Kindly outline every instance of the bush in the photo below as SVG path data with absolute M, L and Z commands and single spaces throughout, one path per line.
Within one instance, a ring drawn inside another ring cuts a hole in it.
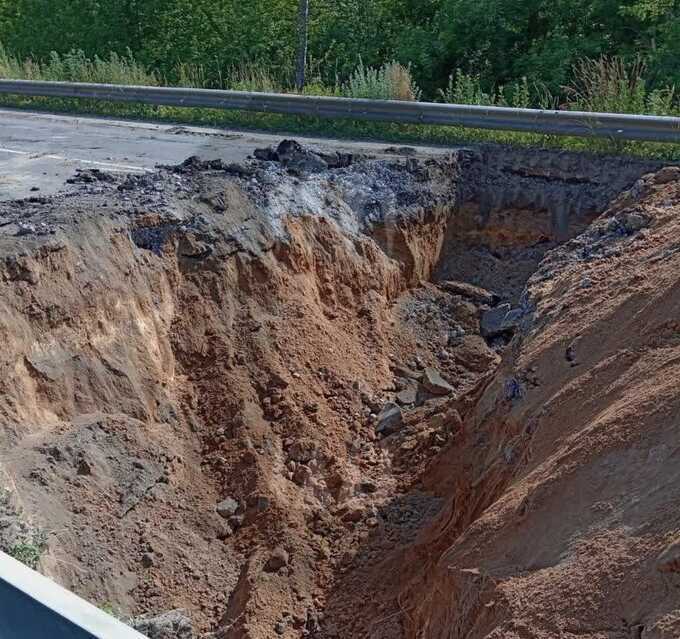
M 523 77 L 520 81 L 511 86 L 510 99 L 509 103 L 512 108 L 531 108 L 533 104 L 532 94 L 526 77 Z
M 676 104 L 676 91 L 675 86 L 663 89 L 656 89 L 650 92 L 646 98 L 646 109 L 647 113 L 660 116 L 664 116 L 677 115 L 678 111 Z
M 345 97 L 356 98 L 410 101 L 418 101 L 421 97 L 421 92 L 413 79 L 410 69 L 396 62 L 389 62 L 378 68 L 366 67 L 361 60 L 345 85 L 341 87 L 340 91 Z
M 473 105 L 484 105 L 491 106 L 505 103 L 502 97 L 494 88 L 491 92 L 483 91 L 480 76 L 467 74 L 458 69 L 455 73 L 450 75 L 447 87 L 439 90 L 439 97 L 443 102 L 452 104 Z

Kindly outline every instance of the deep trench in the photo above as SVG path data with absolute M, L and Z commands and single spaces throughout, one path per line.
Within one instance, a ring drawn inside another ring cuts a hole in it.
M 108 550 L 138 576 L 132 594 L 121 586 L 127 578 L 98 574 L 91 586 L 77 571 L 56 573 L 69 585 L 93 599 L 123 592 L 120 602 L 137 612 L 160 613 L 176 601 L 189 605 L 198 631 L 215 631 L 220 639 L 309 636 L 321 638 L 408 639 L 408 593 L 402 583 L 413 577 L 413 568 L 401 564 L 448 498 L 436 468 L 446 450 L 455 447 L 467 416 L 520 330 L 519 323 L 480 336 L 480 318 L 504 306 L 530 318 L 524 288 L 545 254 L 581 234 L 619 193 L 652 167 L 645 164 L 532 151 L 490 149 L 460 152 L 447 159 L 345 166 L 319 187 L 318 178 L 249 166 L 246 177 L 225 167 L 190 165 L 122 183 L 122 191 L 139 198 L 138 207 L 122 204 L 121 211 L 106 210 L 116 224 L 104 226 L 102 201 L 120 198 L 118 191 L 84 192 L 82 204 L 62 203 L 70 237 L 67 255 L 44 248 L 6 260 L 8 287 L 19 290 L 17 308 L 22 309 L 25 283 L 45 289 L 33 322 L 51 339 L 60 318 L 51 287 L 66 291 L 64 317 L 91 317 L 102 309 L 95 339 L 84 356 L 79 335 L 75 347 L 62 336 L 58 363 L 20 354 L 41 412 L 51 410 L 64 421 L 79 425 L 55 445 L 42 430 L 27 439 L 32 454 L 48 454 L 50 468 L 76 453 L 78 466 L 90 454 L 93 477 L 99 472 L 98 428 L 106 441 L 124 433 L 102 458 L 119 460 L 113 476 L 133 495 L 124 518 L 165 533 L 152 543 L 101 516 L 107 529 L 122 535 Z M 135 359 L 155 337 L 127 335 L 134 322 L 127 316 L 115 340 L 111 283 L 134 298 L 121 303 L 141 325 L 167 322 L 167 344 L 158 337 L 161 365 L 149 355 Z M 147 212 L 150 187 L 175 183 L 177 173 L 189 184 L 172 212 Z M 280 204 L 267 199 L 272 184 L 311 204 L 304 212 L 280 216 Z M 386 405 L 399 401 L 402 419 L 393 432 L 375 432 Z M 181 573 L 188 568 L 184 548 L 177 552 L 174 536 L 183 544 L 196 543 L 196 574 L 205 572 L 203 581 Z M 99 566 L 101 547 L 75 544 L 73 553 L 85 565 Z M 336 218 L 348 210 L 370 222 L 350 234 Z M 95 511 L 99 505 L 93 494 L 78 492 L 84 479 L 62 484 Z M 215 514 L 215 501 L 232 498 L 237 507 L 225 520 Z M 162 424 L 169 427 L 155 441 L 142 426 Z M 358 182 L 343 201 L 333 184 Z M 366 195 L 363 171 L 384 191 Z M 91 534 L 89 522 L 76 521 L 74 536 Z M 103 415 L 81 427 L 78 417 L 98 411 Z M 444 381 L 422 382 L 429 369 Z M 67 382 L 55 373 L 67 360 Z M 44 220 L 45 211 L 35 204 L 36 219 Z M 87 272 L 101 270 L 103 285 Z M 412 392 L 412 402 L 399 400 L 400 393 Z M 187 513 L 164 510 L 169 502 Z M 71 361 L 62 354 L 80 348 Z M 272 554 L 283 548 L 271 570 Z M 145 481 L 141 489 L 128 475 Z
M 573 175 L 563 171 L 551 176 L 551 169 L 533 166 L 530 170 L 506 171 L 512 176 L 509 182 L 494 177 L 478 191 L 474 200 L 447 206 L 446 224 L 438 239 L 425 222 L 422 235 L 415 229 L 407 242 L 392 228 L 379 229 L 375 236 L 385 251 L 407 265 L 406 272 L 425 273 L 429 284 L 469 300 L 478 295 L 488 295 L 480 305 L 482 314 L 506 303 L 513 309 L 525 305 L 525 287 L 547 253 L 581 234 L 605 209 L 609 202 L 643 173 L 646 167 L 635 166 L 604 186 L 600 176 L 585 177 L 583 171 Z M 409 603 L 401 600 L 399 581 L 414 571 L 398 569 L 409 547 L 436 518 L 445 498 L 425 479 L 429 470 L 425 464 L 422 476 L 413 478 L 409 487 L 380 505 L 378 515 L 382 525 L 380 535 L 361 544 L 348 565 L 343 566 L 329 594 L 325 610 L 326 620 L 312 636 L 333 638 L 346 636 L 395 639 L 404 637 Z M 486 339 L 490 347 L 502 357 L 518 327 L 514 327 Z M 476 370 L 477 375 L 465 392 L 474 391 L 480 377 L 488 379 L 494 375 L 495 365 L 484 371 Z M 376 586 L 376 573 L 391 594 L 383 600 L 370 590 Z M 449 310 L 445 300 L 439 314 L 445 321 Z M 463 616 L 456 637 L 465 635 Z M 421 287 L 417 285 L 407 293 L 416 297 Z M 412 256 L 419 251 L 424 267 Z M 446 406 L 439 405 L 440 414 L 446 414 Z M 465 285 L 472 285 L 476 289 L 466 290 Z M 410 255 L 403 245 L 410 245 Z
M 553 215 L 549 209 L 500 209 L 489 214 L 481 225 L 479 210 L 474 208 L 458 212 L 448 226 L 441 255 L 434 269 L 432 279 L 434 283 L 451 280 L 472 284 L 497 294 L 504 301 L 517 305 L 527 282 L 547 252 L 577 236 L 598 215 L 597 211 L 590 212 L 559 231 L 552 227 Z

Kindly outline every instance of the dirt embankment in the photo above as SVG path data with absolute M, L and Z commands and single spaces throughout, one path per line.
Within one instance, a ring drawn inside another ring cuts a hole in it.
M 659 500 L 673 498 L 663 482 L 669 428 L 659 415 L 672 412 L 673 280 L 673 188 L 641 181 L 599 226 L 588 227 L 612 198 L 651 168 L 640 164 L 494 150 L 462 151 L 438 161 L 376 161 L 304 151 L 288 143 L 243 166 L 190 161 L 149 176 L 120 179 L 94 172 L 82 173 L 68 194 L 0 205 L 0 325 L 5 346 L 0 357 L 0 464 L 7 493 L 1 538 L 5 550 L 38 546 L 38 530 L 48 533 L 40 569 L 90 600 L 128 616 L 182 608 L 198 636 L 239 637 L 550 637 L 598 624 L 588 637 L 599 637 L 629 603 L 617 575 L 626 575 L 670 540 L 672 519 Z M 643 606 L 625 619 L 632 629 L 666 608 L 659 598 L 654 612 Z M 621 605 L 579 611 L 612 587 Z M 635 568 L 636 581 L 658 575 Z M 651 589 L 636 601 L 651 601 L 660 590 Z M 557 587 L 584 594 L 556 597 Z M 643 486 L 630 498 L 633 477 Z
M 680 255 L 679 232 L 680 170 L 671 167 L 640 181 L 582 235 L 551 253 L 528 283 L 526 302 L 532 310 L 492 382 L 465 419 L 465 437 L 438 460 L 427 477 L 427 486 L 448 497 L 440 515 L 407 559 L 414 577 L 403 594 L 408 637 L 468 637 L 549 637 L 669 639 L 680 635 L 677 566 L 680 518 L 674 506 L 679 496 L 677 415 L 680 407 Z

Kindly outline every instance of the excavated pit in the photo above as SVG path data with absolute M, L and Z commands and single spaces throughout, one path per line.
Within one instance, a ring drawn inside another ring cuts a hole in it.
M 2 374 L 0 463 L 5 491 L 0 542 L 7 552 L 29 545 L 41 549 L 41 570 L 96 604 L 119 612 L 151 636 L 203 637 L 463 637 L 479 620 L 447 610 L 436 630 L 427 620 L 440 614 L 417 600 L 435 601 L 428 577 L 419 571 L 444 552 L 447 545 L 429 531 L 451 513 L 451 495 L 479 502 L 456 514 L 460 531 L 472 524 L 508 480 L 478 498 L 472 477 L 446 468 L 455 451 L 465 450 L 465 438 L 480 400 L 512 356 L 512 347 L 535 327 L 537 302 L 526 286 L 550 278 L 550 256 L 574 244 L 616 197 L 657 166 L 640 162 L 497 148 L 459 151 L 438 159 L 374 160 L 308 150 L 288 141 L 241 166 L 191 160 L 148 176 L 119 178 L 93 171 L 78 173 L 70 190 L 53 198 L 0 203 Z M 531 384 L 531 371 L 502 378 L 503 401 L 521 400 Z M 624 241 L 643 227 L 629 212 L 602 235 Z M 617 243 L 582 249 L 592 256 L 622 251 Z

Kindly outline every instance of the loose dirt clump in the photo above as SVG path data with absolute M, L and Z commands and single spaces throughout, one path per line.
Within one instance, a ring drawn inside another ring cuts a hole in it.
M 636 182 L 652 165 L 495 149 L 464 150 L 436 159 L 375 160 L 312 149 L 287 141 L 241 165 L 195 159 L 147 175 L 122 177 L 82 171 L 58 197 L 0 203 L 0 327 L 5 346 L 0 357 L 0 461 L 6 486 L 21 504 L 22 529 L 47 531 L 40 570 L 104 608 L 118 610 L 150 635 L 230 639 L 276 637 L 492 637 L 605 636 L 617 615 L 631 628 L 667 628 L 673 622 L 656 578 L 672 579 L 675 562 L 671 513 L 660 499 L 673 497 L 664 460 L 673 456 L 668 431 L 673 400 L 673 288 L 675 177 L 670 169 Z M 644 595 L 621 583 L 628 573 L 651 586 Z M 602 600 L 610 587 L 621 599 L 616 605 Z M 658 319 L 650 320 L 649 299 L 656 299 Z M 623 498 L 633 484 L 635 502 Z

